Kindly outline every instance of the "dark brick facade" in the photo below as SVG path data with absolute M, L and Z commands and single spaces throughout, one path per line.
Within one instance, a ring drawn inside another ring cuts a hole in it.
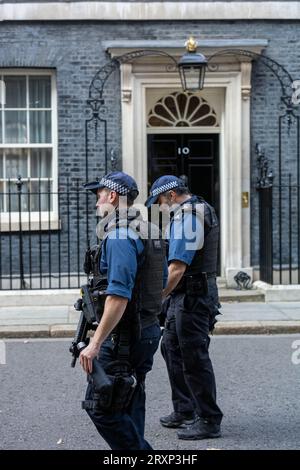
M 101 43 L 109 39 L 124 40 L 129 39 L 140 40 L 147 39 L 176 40 L 184 42 L 190 34 L 206 39 L 221 38 L 262 38 L 270 41 L 266 54 L 287 68 L 293 77 L 299 78 L 300 48 L 299 22 L 290 22 L 273 21 L 230 21 L 224 22 L 202 21 L 175 22 L 177 21 L 153 22 L 148 21 L 122 22 L 105 22 L 10 22 L 0 24 L 0 67 L 52 68 L 56 70 L 58 101 L 58 156 L 59 178 L 84 178 L 85 166 L 85 140 L 84 127 L 86 106 L 85 102 L 91 80 L 96 72 L 108 59 Z M 261 143 L 272 161 L 272 165 L 276 179 L 278 146 L 278 122 L 280 87 L 275 78 L 262 64 L 255 64 L 253 68 L 253 84 L 251 102 L 251 151 L 252 173 L 251 211 L 252 265 L 258 265 L 258 197 L 255 187 L 256 176 L 254 147 L 256 142 Z M 108 151 L 121 149 L 121 127 L 119 81 L 118 73 L 110 77 L 106 90 L 106 99 L 108 119 Z M 104 170 L 104 152 L 91 155 L 89 170 L 89 176 L 101 175 Z M 291 172 L 295 175 L 296 162 L 294 157 L 295 149 L 290 148 L 284 162 L 285 173 Z M 6 263 L 2 257 L 2 266 Z

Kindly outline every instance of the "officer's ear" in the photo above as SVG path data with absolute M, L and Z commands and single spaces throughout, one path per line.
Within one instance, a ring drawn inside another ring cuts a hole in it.
M 108 196 L 108 201 L 110 204 L 117 205 L 119 196 L 117 192 L 113 190 L 110 190 Z
M 175 191 L 171 190 L 169 190 L 168 193 L 167 192 L 169 198 L 171 202 L 175 202 L 175 201 L 177 194 Z

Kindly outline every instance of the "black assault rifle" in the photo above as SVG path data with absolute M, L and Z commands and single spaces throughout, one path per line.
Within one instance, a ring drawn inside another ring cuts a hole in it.
M 81 311 L 80 317 L 74 339 L 69 349 L 73 357 L 71 363 L 71 367 L 75 367 L 76 361 L 80 354 L 81 350 L 85 348 L 89 343 L 88 332 L 97 328 L 101 315 L 98 314 L 97 310 L 97 305 L 102 304 L 99 301 L 102 297 L 104 306 L 105 292 L 103 284 L 92 288 L 90 284 L 86 284 L 81 287 L 81 298 L 78 299 L 74 305 L 74 307 L 77 311 Z

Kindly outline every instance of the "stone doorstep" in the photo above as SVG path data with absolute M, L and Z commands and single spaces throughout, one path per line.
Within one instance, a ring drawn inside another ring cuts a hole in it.
M 264 294 L 266 302 L 280 302 L 282 301 L 287 302 L 300 301 L 300 284 L 284 285 L 271 285 L 259 280 L 254 282 L 255 289 L 259 289 L 260 292 Z
M 221 303 L 228 302 L 265 302 L 265 296 L 264 292 L 256 289 L 242 290 L 222 288 L 219 288 L 219 298 Z
M 283 334 L 300 333 L 300 321 L 291 321 L 287 320 L 285 321 L 227 321 L 219 322 L 214 331 L 214 335 L 226 335 L 257 334 Z M 76 324 L 62 324 L 58 325 L 39 325 L 1 326 L 0 329 L 0 338 L 4 339 L 17 338 L 73 338 L 76 330 Z

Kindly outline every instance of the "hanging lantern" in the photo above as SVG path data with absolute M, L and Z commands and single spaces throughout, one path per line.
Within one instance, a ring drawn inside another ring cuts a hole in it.
M 192 36 L 185 44 L 187 51 L 181 58 L 178 63 L 178 67 L 183 90 L 186 91 L 195 92 L 199 91 L 203 89 L 204 83 L 205 73 L 207 64 L 207 60 L 204 55 L 196 52 L 197 48 L 197 43 Z

